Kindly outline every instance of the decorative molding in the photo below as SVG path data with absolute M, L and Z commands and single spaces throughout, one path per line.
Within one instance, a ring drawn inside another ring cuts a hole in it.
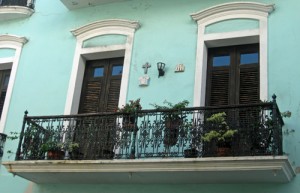
M 34 9 L 28 8 L 30 7 L 20 6 L 0 6 L 0 21 L 15 19 L 20 18 L 25 18 L 29 17 L 34 13 Z
M 234 2 L 219 5 L 203 10 L 191 15 L 193 19 L 197 21 L 198 27 L 198 32 L 196 62 L 195 76 L 194 93 L 194 106 L 204 106 L 205 104 L 206 81 L 207 67 L 207 56 L 209 47 L 220 46 L 238 45 L 239 43 L 243 44 L 248 43 L 259 43 L 260 47 L 260 100 L 268 100 L 268 34 L 268 15 L 273 11 L 276 6 L 250 2 Z M 205 34 L 206 27 L 211 24 L 222 21 L 230 20 L 231 19 L 253 19 L 259 21 L 259 27 L 258 31 L 250 30 L 226 32 L 214 34 Z M 236 44 L 231 43 L 235 41 Z
M 27 43 L 28 41 L 28 39 L 24 37 L 15 36 L 11 35 L 0 35 L 0 42 L 4 41 L 7 42 L 7 41 L 12 42 L 19 43 L 23 45 Z
M 37 183 L 120 183 L 174 183 L 182 184 L 191 183 L 286 183 L 291 181 L 296 175 L 287 156 L 251 156 L 249 157 L 223 157 L 201 158 L 178 158 L 170 159 L 118 160 L 68 160 L 16 161 L 4 162 L 2 163 L 9 172 L 34 182 Z
M 71 31 L 72 34 L 77 37 L 78 36 L 90 31 L 93 31 L 91 30 L 107 27 L 120 27 L 132 29 L 137 30 L 140 26 L 139 22 L 138 21 L 134 21 L 118 19 L 109 19 L 107 20 L 103 20 L 91 23 L 76 29 L 72 30 Z
M 71 31 L 77 40 L 73 62 L 73 65 L 69 85 L 65 107 L 64 115 L 73 114 L 77 114 L 79 106 L 82 82 L 84 77 L 85 65 L 86 60 L 94 59 L 92 60 L 100 59 L 118 57 L 124 56 L 123 71 L 122 79 L 121 81 L 120 94 L 118 106 L 120 107 L 126 104 L 127 93 L 128 89 L 129 79 L 129 73 L 131 64 L 131 60 L 133 44 L 135 32 L 140 26 L 137 21 L 133 21 L 117 19 L 111 19 L 107 20 L 103 20 L 88 24 L 77 29 Z M 108 45 L 99 47 L 95 47 L 83 48 L 82 46 L 85 40 L 108 34 L 114 34 L 123 35 L 127 37 L 126 43 L 118 45 Z
M 265 4 L 250 2 L 233 2 L 231 3 L 227 3 L 211 7 L 207 9 L 200 11 L 196 13 L 191 14 L 191 17 L 196 21 L 202 20 L 210 17 L 217 14 L 221 14 L 225 12 L 234 11 L 241 11 L 246 14 L 249 12 L 254 13 L 268 14 L 272 12 L 275 8 L 275 5 L 273 4 Z
M 13 35 L 3 34 L 5 35 L 0 35 L 0 48 L 4 48 L 15 49 L 15 53 L 13 57 L 9 58 L 2 58 L 0 61 L 1 68 L 6 68 L 7 66 L 7 62 L 10 62 L 9 67 L 11 68 L 11 72 L 8 86 L 4 104 L 0 122 L 0 133 L 4 132 L 7 116 L 8 111 L 12 94 L 12 92 L 15 80 L 20 58 L 23 45 L 27 43 L 28 42 L 27 38 Z

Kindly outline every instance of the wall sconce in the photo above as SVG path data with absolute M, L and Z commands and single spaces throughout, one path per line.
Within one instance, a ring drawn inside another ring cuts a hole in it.
M 0 133 L 0 161 L 2 159 L 4 152 L 4 144 L 6 140 L 7 135 L 2 133 Z
M 164 70 L 165 68 L 165 63 L 159 62 L 158 61 L 157 66 L 159 72 L 158 79 L 160 76 L 164 76 L 165 72 Z

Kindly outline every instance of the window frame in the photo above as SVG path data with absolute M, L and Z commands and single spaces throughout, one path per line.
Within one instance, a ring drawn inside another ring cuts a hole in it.
M 224 47 L 210 48 L 208 51 L 207 76 L 206 85 L 206 106 L 214 106 L 211 102 L 212 92 L 213 72 L 218 72 L 218 75 L 224 76 L 227 70 L 228 76 L 228 87 L 225 92 L 222 98 L 228 93 L 227 103 L 222 105 L 228 105 L 241 104 L 240 98 L 243 92 L 241 94 L 241 90 L 243 90 L 248 87 L 243 87 L 244 89 L 241 89 L 241 80 L 246 80 L 241 77 L 241 73 L 248 72 L 253 72 L 254 69 L 255 74 L 258 74 L 259 79 L 259 55 L 258 58 L 258 62 L 256 63 L 241 64 L 241 60 L 240 56 L 244 53 L 248 53 L 259 52 L 259 44 L 244 44 L 246 45 L 228 46 Z M 229 65 L 223 66 L 213 66 L 213 58 L 217 56 L 222 56 L 227 54 L 230 58 Z M 251 103 L 254 98 L 256 103 L 260 101 L 256 101 L 256 97 L 252 97 L 256 95 L 259 99 L 259 89 L 260 85 L 255 84 L 255 89 L 250 92 L 251 94 L 247 95 L 247 99 L 247 103 Z M 247 74 L 246 78 L 248 85 L 250 82 L 252 87 L 254 82 L 249 81 Z M 258 95 L 251 93 L 257 89 L 258 89 Z M 226 86 L 221 86 L 218 92 L 225 87 Z M 217 95 L 212 95 L 216 97 L 219 98 L 221 97 Z M 220 100 L 221 103 L 226 100 Z M 251 102 L 248 101 L 251 97 Z M 219 86 L 220 87 L 219 83 L 217 83 Z
M 1 58 L 0 59 L 0 69 L 3 70 L 7 69 L 11 69 L 11 72 L 8 86 L 4 104 L 1 118 L 0 123 L 0 133 L 3 133 L 5 128 L 9 107 L 12 95 L 12 91 L 14 86 L 14 83 L 16 78 L 16 74 L 18 67 L 22 49 L 23 45 L 27 43 L 28 41 L 25 37 L 21 37 L 12 35 L 8 35 L 6 34 L 4 35 L 0 35 L 0 49 L 14 49 L 15 53 L 13 57 Z
M 120 95 L 119 100 L 119 107 L 126 104 L 126 100 L 129 81 L 129 73 L 134 39 L 135 31 L 140 28 L 139 22 L 135 21 L 126 20 L 118 19 L 110 19 L 106 20 L 102 20 L 91 23 L 70 31 L 75 36 L 77 41 L 74 55 L 73 64 L 66 101 L 64 113 L 65 115 L 74 114 L 78 113 L 82 84 L 85 68 L 86 60 L 124 57 L 123 72 L 121 83 Z M 103 36 L 106 35 L 123 35 L 127 37 L 125 44 L 112 45 L 92 47 L 86 48 L 83 47 L 85 41 L 99 36 Z
M 206 81 L 208 52 L 208 48 L 226 46 L 247 44 L 254 43 L 259 43 L 260 67 L 260 100 L 268 100 L 268 66 L 268 16 L 275 8 L 273 4 L 265 4 L 250 2 L 235 2 L 233 3 L 227 3 L 215 6 L 196 13 L 191 14 L 192 18 L 197 21 L 198 27 L 196 62 L 194 89 L 194 106 L 205 106 L 206 86 Z M 259 29 L 238 31 L 210 34 L 205 34 L 206 27 L 212 24 L 223 21 L 230 20 L 233 19 L 253 19 L 259 21 Z

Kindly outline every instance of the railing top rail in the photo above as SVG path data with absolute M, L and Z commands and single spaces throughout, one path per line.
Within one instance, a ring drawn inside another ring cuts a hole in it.
M 191 111 L 200 110 L 198 111 L 204 110 L 202 111 L 209 110 L 216 110 L 220 109 L 223 110 L 231 109 L 246 108 L 253 108 L 258 107 L 268 109 L 270 109 L 271 111 L 273 103 L 271 102 L 265 102 L 263 103 L 247 104 L 231 105 L 217 106 L 193 107 L 184 108 L 180 110 L 164 109 L 149 109 L 137 111 L 136 113 L 140 114 L 147 113 L 152 113 L 159 112 L 163 113 L 180 111 L 181 112 L 187 111 Z M 24 118 L 28 120 L 33 119 L 45 119 L 70 118 L 78 118 L 82 117 L 105 116 L 120 115 L 129 114 L 131 113 L 114 112 L 110 113 L 108 112 L 104 112 L 102 113 L 95 113 L 79 114 L 63 115 L 59 115 L 39 116 L 27 116 Z

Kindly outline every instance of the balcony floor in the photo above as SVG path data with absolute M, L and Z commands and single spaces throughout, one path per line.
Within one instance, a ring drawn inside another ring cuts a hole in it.
M 296 174 L 286 156 L 253 156 L 251 157 L 229 157 L 207 158 L 187 158 L 165 159 L 144 159 L 122 160 L 82 160 L 78 161 L 70 160 L 58 160 L 52 161 L 48 160 L 38 161 L 20 161 L 2 162 L 9 172 L 39 184 L 48 183 L 94 183 L 109 184 L 113 183 L 118 184 L 147 184 L 151 183 L 158 184 L 218 183 L 286 183 L 292 180 Z
M 20 6 L 0 6 L 0 21 L 10 20 L 15 19 L 26 18 L 31 16 L 34 12 L 34 10 L 28 7 Z

